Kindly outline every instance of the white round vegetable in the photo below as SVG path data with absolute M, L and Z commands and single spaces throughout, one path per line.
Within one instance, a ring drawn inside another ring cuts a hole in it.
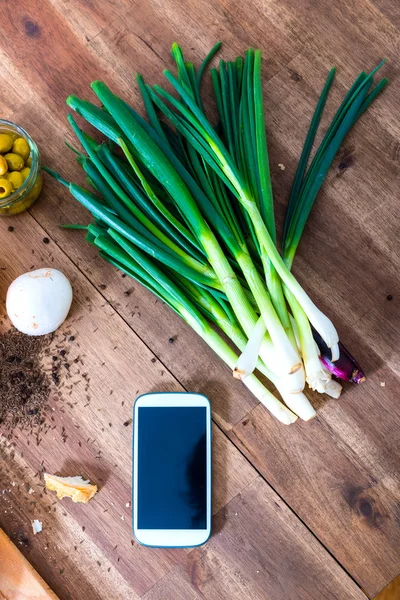
M 23 333 L 35 336 L 43 335 L 53 332 L 63 323 L 67 316 L 72 302 L 72 290 L 70 282 L 61 271 L 50 268 L 42 268 L 22 275 L 15 279 L 8 289 L 6 301 L 6 307 L 8 315 L 14 327 Z

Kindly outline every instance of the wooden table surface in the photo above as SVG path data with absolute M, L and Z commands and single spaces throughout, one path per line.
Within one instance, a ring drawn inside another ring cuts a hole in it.
M 271 166 L 279 226 L 306 130 L 329 67 L 335 64 L 339 71 L 327 112 L 329 117 L 359 70 L 373 68 L 382 57 L 390 58 L 383 71 L 392 83 L 345 142 L 320 195 L 295 263 L 295 273 L 319 306 L 333 318 L 343 340 L 364 366 L 369 379 L 361 386 L 346 385 L 341 399 L 323 401 L 313 422 L 283 426 L 268 414 L 179 318 L 139 286 L 99 259 L 80 233 L 59 229 L 61 223 L 87 221 L 86 213 L 63 188 L 47 177 L 41 199 L 27 214 L 0 221 L 1 264 L 0 289 L 2 301 L 11 279 L 31 268 L 50 265 L 61 269 L 71 280 L 75 295 L 71 315 L 59 334 L 70 332 L 77 338 L 69 352 L 83 355 L 90 386 L 78 385 L 54 403 L 53 428 L 37 446 L 34 436 L 19 431 L 1 450 L 0 489 L 0 525 L 12 539 L 26 538 L 22 551 L 61 600 L 234 600 L 359 600 L 373 597 L 400 573 L 399 425 L 400 421 L 399 370 L 400 241 L 399 228 L 400 89 L 398 67 L 400 11 L 396 0 L 197 0 L 179 1 L 109 0 L 1 0 L 0 79 L 1 116 L 24 126 L 38 143 L 44 162 L 72 180 L 83 180 L 73 156 L 63 144 L 73 138 L 66 122 L 65 98 L 72 92 L 90 98 L 89 82 L 101 78 L 133 104 L 140 103 L 134 76 L 138 69 L 152 82 L 161 81 L 163 67 L 172 65 L 168 49 L 176 39 L 197 64 L 217 39 L 224 42 L 222 57 L 231 58 L 251 45 L 264 50 L 263 77 Z M 131 526 L 131 426 L 126 426 L 136 394 L 156 390 L 183 390 L 204 392 L 212 402 L 214 425 L 214 505 L 213 538 L 203 547 L 191 550 L 160 550 L 141 547 L 133 541 Z M 53 494 L 43 494 L 43 480 L 36 474 L 44 469 L 66 475 L 81 473 L 100 485 L 101 491 L 89 505 L 75 505 L 67 499 L 56 503 Z M 33 537 L 30 524 L 34 517 L 43 521 L 43 533 Z

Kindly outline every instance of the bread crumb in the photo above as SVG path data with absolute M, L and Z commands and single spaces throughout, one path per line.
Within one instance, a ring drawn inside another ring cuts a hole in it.
M 46 487 L 46 489 L 57 492 L 57 496 L 60 500 L 65 497 L 70 497 L 75 502 L 87 503 L 97 492 L 98 490 L 97 486 L 92 484 L 88 481 L 83 480 L 82 476 L 66 477 L 55 476 L 44 472 L 44 476 Z
M 34 535 L 38 534 L 38 533 L 42 532 L 43 527 L 42 526 L 42 522 L 36 519 L 31 522 Z
M 284 171 L 286 167 L 285 166 L 284 164 L 280 163 L 279 162 L 278 166 L 280 170 Z
M 381 387 L 385 387 L 386 383 L 385 381 L 381 381 L 380 384 Z

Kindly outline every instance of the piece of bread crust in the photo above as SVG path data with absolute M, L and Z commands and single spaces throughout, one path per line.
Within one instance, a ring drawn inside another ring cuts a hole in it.
M 83 480 L 82 476 L 68 477 L 61 477 L 45 473 L 44 476 L 46 487 L 46 489 L 57 492 L 57 496 L 60 500 L 65 497 L 70 497 L 75 502 L 87 503 L 97 492 L 98 490 L 97 486 L 92 484 L 88 481 Z

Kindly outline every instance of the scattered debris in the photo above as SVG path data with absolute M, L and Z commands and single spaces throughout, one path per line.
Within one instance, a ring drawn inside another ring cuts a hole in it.
M 385 387 L 386 383 L 385 381 L 381 381 L 380 384 L 381 387 Z
M 279 162 L 278 166 L 280 170 L 284 171 L 286 167 L 285 166 L 284 164 L 280 163 Z
M 42 522 L 36 519 L 31 522 L 32 526 L 33 534 L 36 535 L 41 532 L 42 532 L 43 527 L 42 526 Z
M 41 413 L 45 406 L 50 392 L 50 380 L 41 362 L 40 358 L 45 349 L 49 346 L 52 336 L 26 336 L 13 328 L 5 334 L 0 336 L 0 421 L 7 429 L 10 434 L 18 423 L 22 426 L 40 424 L 41 418 Z
M 25 534 L 23 530 L 17 530 L 14 536 L 13 537 L 18 544 L 19 545 L 25 547 L 23 548 L 28 548 L 29 546 L 29 540 L 27 536 Z
M 128 427 L 132 422 L 132 419 L 129 419 L 123 423 L 124 427 Z

